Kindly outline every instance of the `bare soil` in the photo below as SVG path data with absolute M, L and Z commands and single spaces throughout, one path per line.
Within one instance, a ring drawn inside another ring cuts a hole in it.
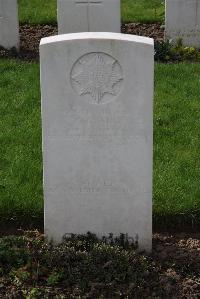
M 169 295 L 169 298 L 183 298 L 187 299 L 194 298 L 200 298 L 200 232 L 192 233 L 165 233 L 153 233 L 153 248 L 151 256 L 152 262 L 155 263 L 156 268 L 159 273 L 159 281 L 152 282 L 156 285 L 151 285 L 149 289 L 159 289 L 160 284 Z M 10 228 L 8 231 L 0 229 L 0 236 L 8 234 L 23 235 L 25 231 Z M 156 294 L 152 294 L 152 298 L 159 298 L 156 291 Z
M 57 26 L 49 25 L 39 25 L 35 26 L 27 25 L 21 25 L 20 28 L 20 50 L 18 54 L 14 49 L 9 51 L 4 49 L 0 49 L 0 57 L 15 58 L 31 61 L 39 61 L 39 45 L 41 38 L 48 37 L 48 36 L 57 35 Z M 164 30 L 163 26 L 157 23 L 153 24 L 128 23 L 130 24 L 122 24 L 122 33 L 128 34 L 132 34 L 150 37 L 155 39 L 155 40 L 159 41 L 163 40 L 164 34 Z
M 171 235 L 171 234 L 166 233 L 153 234 L 153 247 L 152 256 L 153 260 L 159 263 L 161 267 L 163 274 L 163 287 L 171 289 L 171 294 L 175 294 L 176 293 L 180 295 L 172 296 L 172 298 L 200 298 L 200 233 L 189 234 L 181 233 Z

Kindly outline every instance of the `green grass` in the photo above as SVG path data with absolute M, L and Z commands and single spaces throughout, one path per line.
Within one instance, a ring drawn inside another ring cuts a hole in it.
M 5 219 L 22 222 L 41 215 L 43 207 L 42 198 L 42 183 L 41 146 L 40 102 L 39 81 L 39 68 L 37 64 L 20 63 L 15 61 L 0 59 L 0 66 L 0 134 L 0 218 L 1 223 Z
M 162 22 L 164 19 L 164 0 L 122 0 L 122 22 Z M 19 15 L 21 23 L 38 24 L 56 24 L 57 20 L 56 13 L 56 0 L 19 0 Z
M 200 179 L 200 111 L 199 84 L 200 64 L 157 64 L 155 70 L 155 92 L 154 115 L 154 219 L 156 224 L 165 224 L 169 226 L 193 222 L 200 224 L 200 189 L 199 185 Z M 39 79 L 39 65 L 35 63 L 23 63 L 15 61 L 0 59 L 0 66 L 1 73 L 0 80 L 0 125 L 1 129 L 0 134 L 0 221 L 13 218 L 20 222 L 29 222 L 35 219 L 42 219 L 43 211 L 42 176 L 41 137 L 40 104 Z
M 183 220 L 191 223 L 200 222 L 200 208 L 200 162 L 199 158 L 200 154 L 200 109 L 199 84 L 200 64 L 185 64 L 180 64 L 166 65 L 158 64 L 156 68 L 155 77 L 156 84 L 155 89 L 154 141 L 154 206 L 155 216 L 158 216 L 159 220 L 164 221 L 161 216 L 166 216 L 165 223 L 168 215 L 174 215 L 175 222 L 177 222 L 177 215 L 182 215 Z
M 56 12 L 57 0 L 19 0 L 19 15 L 20 23 L 25 24 L 23 23 L 32 24 L 56 24 L 57 20 Z
M 145 23 L 160 22 L 164 22 L 164 13 L 165 9 L 164 2 L 163 0 L 121 0 L 122 6 L 121 5 L 122 11 L 122 21 L 125 22 L 138 22 Z

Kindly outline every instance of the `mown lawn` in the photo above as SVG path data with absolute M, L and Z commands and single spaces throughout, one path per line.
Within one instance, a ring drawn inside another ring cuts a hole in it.
M 156 224 L 164 224 L 169 227 L 178 223 L 185 224 L 200 223 L 200 142 L 200 109 L 199 84 L 200 64 L 185 64 L 157 64 L 155 68 L 155 93 L 154 116 L 154 220 Z M 0 59 L 0 66 L 0 154 L 0 223 L 7 221 L 23 223 L 42 222 L 43 212 L 42 171 L 41 138 L 40 100 L 39 81 L 39 65 L 35 63 L 24 63 L 11 60 Z
M 125 22 L 157 22 L 162 22 L 164 19 L 164 0 L 121 0 L 122 4 L 122 21 Z M 38 24 L 56 24 L 57 20 L 56 13 L 56 6 L 57 0 L 19 0 L 19 14 L 21 23 Z
M 175 228 L 181 222 L 193 224 L 198 222 L 200 225 L 200 158 L 200 99 L 199 95 L 200 87 L 200 64 L 184 64 L 168 64 L 170 65 L 157 64 L 155 72 L 155 86 L 154 121 L 154 215 L 158 222 L 165 222 L 167 226 L 175 223 Z
M 14 61 L 1 59 L 0 64 L 0 145 L 0 222 L 4 222 L 4 218 L 12 221 L 29 221 L 30 217 L 33 219 L 41 216 L 43 207 L 42 186 L 41 143 L 40 105 L 39 68 L 37 64 L 20 63 Z

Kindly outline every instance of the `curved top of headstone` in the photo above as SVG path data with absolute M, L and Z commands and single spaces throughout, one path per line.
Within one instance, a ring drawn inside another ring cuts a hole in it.
M 66 41 L 77 40 L 84 40 L 89 39 L 93 40 L 98 39 L 107 40 L 111 40 L 128 41 L 143 44 L 149 45 L 153 45 L 155 41 L 151 38 L 141 36 L 125 34 L 118 33 L 102 32 L 82 32 L 84 33 L 79 33 L 65 34 L 59 35 L 43 38 L 41 39 L 40 46 L 42 45 L 49 44 Z

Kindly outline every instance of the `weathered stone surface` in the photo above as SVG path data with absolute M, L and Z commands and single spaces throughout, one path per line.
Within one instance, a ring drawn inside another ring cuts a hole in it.
M 69 33 L 84 32 L 120 32 L 121 30 L 120 0 L 58 0 L 57 4 L 58 8 L 57 12 L 58 20 L 58 30 L 59 34 Z
M 81 33 L 63 35 L 42 39 L 40 47 L 42 107 L 43 141 L 44 183 L 45 207 L 45 232 L 48 237 L 59 242 L 65 233 L 84 233 L 90 231 L 100 236 L 110 234 L 128 233 L 131 238 L 138 238 L 140 249 L 151 250 L 152 226 L 152 110 L 153 84 L 153 40 L 148 38 L 112 33 Z
M 14 47 L 19 50 L 19 28 L 18 15 L 18 11 L 17 0 L 0 0 L 0 46 L 5 47 L 3 48 L 9 49 Z
M 166 0 L 166 18 L 165 39 L 171 39 L 175 44 L 181 38 L 183 45 L 190 46 L 200 47 L 200 0 Z

